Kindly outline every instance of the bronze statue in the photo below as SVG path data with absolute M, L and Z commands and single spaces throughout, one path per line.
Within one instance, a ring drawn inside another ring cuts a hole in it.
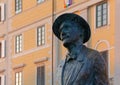
M 88 24 L 83 18 L 76 14 L 70 13 L 66 13 L 61 15 L 55 20 L 55 21 L 53 24 L 53 32 L 59 40 L 60 39 L 63 43 L 64 47 L 67 48 L 68 52 L 64 61 L 58 66 L 57 81 L 56 85 L 109 85 L 108 83 L 108 79 L 106 65 L 104 58 L 102 57 L 98 51 L 88 48 L 82 44 L 86 43 L 89 39 L 91 34 L 90 28 Z

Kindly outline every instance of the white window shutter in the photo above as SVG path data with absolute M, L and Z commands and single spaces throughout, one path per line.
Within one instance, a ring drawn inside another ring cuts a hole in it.
M 5 75 L 1 75 L 1 85 L 5 85 Z
M 4 21 L 5 19 L 5 4 L 4 3 L 0 3 L 1 9 L 1 21 Z
M 1 57 L 3 57 L 1 58 L 5 57 L 5 52 L 6 44 L 5 40 L 2 40 L 2 49 L 1 47 L 2 51 Z

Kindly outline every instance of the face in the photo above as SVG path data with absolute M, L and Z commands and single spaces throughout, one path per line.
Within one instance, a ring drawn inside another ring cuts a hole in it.
M 80 35 L 84 33 L 81 32 L 83 32 L 81 28 L 81 31 L 80 28 L 75 22 L 71 21 L 66 21 L 62 23 L 60 27 L 60 31 L 59 29 L 60 33 L 60 37 L 63 42 L 63 44 L 65 47 L 69 45 L 70 44 L 77 42 L 80 38 Z

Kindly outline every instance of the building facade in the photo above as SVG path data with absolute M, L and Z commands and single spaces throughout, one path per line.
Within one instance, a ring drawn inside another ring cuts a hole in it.
M 118 68 L 114 69 L 116 66 L 116 61 L 115 52 L 119 52 L 118 51 L 115 47 L 117 45 L 119 49 L 119 44 L 116 45 L 115 36 L 115 31 L 116 26 L 115 22 L 117 18 L 115 18 L 115 14 L 117 10 L 115 10 L 116 0 L 61 0 L 0 0 L 0 81 L 1 85 L 57 85 L 55 84 L 56 78 L 56 71 L 57 67 L 60 62 L 60 61 L 64 59 L 67 52 L 65 48 L 62 45 L 61 41 L 60 41 L 53 35 L 52 30 L 52 25 L 57 16 L 61 15 L 61 14 L 70 12 L 71 13 L 75 13 L 83 17 L 90 25 L 92 34 L 90 39 L 85 45 L 89 47 L 97 50 L 101 52 L 107 63 L 108 73 L 108 77 L 111 85 L 117 85 L 118 79 L 115 75 L 118 70 Z M 119 42 L 118 40 L 117 43 Z
M 91 35 L 91 39 L 88 41 L 89 42 L 84 44 L 89 47 L 97 50 L 102 54 L 106 61 L 107 62 L 108 76 L 110 84 L 113 85 L 114 79 L 114 72 L 115 60 L 114 62 L 115 56 L 115 43 L 114 39 L 115 35 L 115 9 L 115 1 L 109 0 L 79 0 L 72 0 L 72 4 L 66 7 L 62 6 L 60 6 L 61 2 L 62 4 L 64 0 L 60 1 L 56 1 L 57 6 L 56 8 L 55 15 L 56 17 L 60 15 L 61 14 L 68 12 L 79 14 L 81 16 L 90 24 L 92 34 Z M 56 59 L 59 61 L 55 61 L 59 63 L 60 61 L 61 60 L 65 58 L 66 57 L 64 57 L 67 52 L 60 41 L 58 41 L 57 44 L 55 42 L 57 52 L 56 56 L 60 56 Z M 58 63 L 54 64 L 57 65 L 57 64 Z M 60 57 L 61 56 L 63 57 Z

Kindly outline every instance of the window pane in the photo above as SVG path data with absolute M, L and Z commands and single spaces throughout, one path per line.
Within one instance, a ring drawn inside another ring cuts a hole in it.
M 45 70 L 44 66 L 40 66 L 42 67 L 37 67 L 37 85 L 45 85 Z
M 104 3 L 103 5 L 103 9 L 106 8 L 107 8 L 107 3 Z
M 17 48 L 16 51 L 17 54 L 19 52 Z
M 40 26 L 37 30 L 37 41 L 38 45 L 44 44 L 45 40 L 44 42 L 45 38 L 45 27 L 43 25 L 41 28 Z
M 107 19 L 107 15 L 103 15 L 103 20 L 106 20 Z
M 18 73 L 16 73 L 16 77 L 18 77 Z
M 15 78 L 16 81 L 14 82 L 16 82 L 15 85 L 18 85 L 18 75 L 19 77 L 18 73 L 16 73 Z
M 39 33 L 38 36 L 41 37 L 41 33 Z
M 40 3 L 44 1 L 45 0 L 37 0 L 39 4 Z
M 103 25 L 106 25 L 107 23 L 107 21 L 105 19 L 103 22 Z
M 101 16 L 101 11 L 98 11 L 97 14 L 97 16 Z
M 19 39 L 19 36 L 16 36 L 18 42 Z
M 21 50 L 22 52 L 22 35 L 20 34 L 21 35 L 17 35 L 16 38 L 16 53 L 20 52 Z
M 22 85 L 21 81 L 20 83 L 19 81 L 19 85 Z
M 17 82 L 16 85 L 19 85 Z
M 21 45 L 22 39 L 19 40 L 19 41 Z
M 42 45 L 45 43 L 44 39 L 43 41 L 42 39 Z
M 97 7 L 98 12 L 99 11 L 102 10 L 102 6 L 100 5 L 98 6 Z
M 99 16 L 97 21 L 101 21 L 101 16 L 100 18 Z
M 15 85 L 22 85 L 22 72 L 17 72 L 15 77 L 16 81 Z
M 22 40 L 22 35 L 19 36 L 20 40 Z
M 100 27 L 101 26 L 101 22 L 98 22 L 97 26 Z
M 16 44 L 18 45 L 19 43 L 17 40 Z
M 106 14 L 107 13 L 107 9 L 104 9 L 103 12 L 103 14 Z
M 41 32 L 41 28 L 38 28 L 38 32 L 40 33 Z
M 18 44 L 17 46 L 17 50 L 19 48 Z
M 15 3 L 16 1 L 15 5 L 15 9 L 16 13 L 22 12 L 21 11 L 22 5 L 22 1 L 20 0 L 16 0 Z
M 19 82 L 23 81 L 22 80 L 22 74 L 23 73 L 19 72 Z
M 96 13 L 97 11 L 96 15 L 97 13 L 96 18 L 97 16 L 96 21 L 97 27 L 99 27 L 107 24 L 107 3 L 103 3 L 99 5 L 98 5 L 96 9 Z
M 21 53 L 22 49 L 22 48 L 20 48 L 19 50 Z

